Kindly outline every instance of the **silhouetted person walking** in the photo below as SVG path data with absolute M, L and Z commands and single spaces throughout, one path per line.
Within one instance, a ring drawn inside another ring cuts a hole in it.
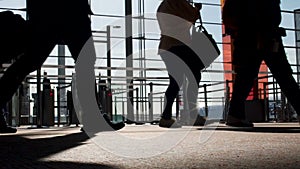
M 0 107 L 4 107 L 11 98 L 25 77 L 32 72 L 40 68 L 51 52 L 57 43 L 63 43 L 67 45 L 75 61 L 76 61 L 80 51 L 86 42 L 91 36 L 91 31 L 90 20 L 88 16 L 91 12 L 89 5 L 87 0 L 27 0 L 27 10 L 29 19 L 28 22 L 28 37 L 24 55 L 17 60 L 8 68 L 3 76 L 0 80 Z M 14 129 L 4 127 L 6 126 L 1 115 L 0 124 L 0 128 L 4 130 L 13 132 Z
M 233 62 L 236 75 L 233 87 L 233 91 L 232 95 L 226 124 L 230 126 L 243 127 L 253 127 L 253 123 L 249 122 L 245 120 L 245 101 L 253 85 L 254 81 L 258 76 L 260 66 L 262 61 L 264 60 L 283 92 L 298 114 L 300 113 L 300 106 L 299 102 L 300 98 L 300 89 L 291 73 L 293 73 L 290 65 L 287 59 L 282 41 L 282 36 L 285 36 L 285 30 L 279 27 L 281 20 L 280 0 L 226 0 L 223 10 L 223 22 L 225 25 L 227 32 L 233 37 Z
M 0 80 L 0 107 L 4 107 L 14 94 L 25 77 L 32 72 L 40 68 L 51 52 L 56 44 L 62 43 L 68 46 L 69 49 L 74 60 L 76 61 L 79 54 L 88 39 L 92 36 L 91 23 L 89 16 L 92 13 L 87 0 L 27 0 L 27 10 L 29 19 L 28 22 L 28 43 L 27 41 L 24 55 L 17 60 L 8 68 L 3 76 Z M 16 132 L 14 128 L 7 127 L 3 117 L 1 115 L 0 120 L 0 132 Z
M 167 68 L 169 76 L 169 84 L 165 94 L 165 106 L 158 126 L 167 128 L 174 127 L 181 127 L 181 125 L 172 118 L 172 105 L 184 81 L 185 77 L 188 79 L 187 94 L 188 99 L 187 101 L 190 113 L 194 117 L 191 117 L 194 121 L 198 113 L 197 104 L 198 89 L 201 78 L 201 70 L 204 66 L 200 59 L 190 47 L 191 41 L 190 28 L 196 21 L 200 15 L 201 4 L 195 4 L 195 8 L 185 0 L 163 0 L 158 9 L 157 10 L 157 17 L 161 32 L 161 35 L 159 47 L 159 53 Z

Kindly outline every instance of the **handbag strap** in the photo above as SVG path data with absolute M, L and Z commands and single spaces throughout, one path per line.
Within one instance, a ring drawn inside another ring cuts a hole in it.
M 207 32 L 203 25 L 203 23 L 201 15 L 201 11 L 199 11 L 199 19 L 198 17 L 200 24 L 199 26 L 196 26 L 196 23 L 192 24 L 194 25 L 194 28 L 200 28 L 198 29 L 206 32 Z
M 199 10 L 199 17 L 200 25 L 198 26 L 203 27 L 202 17 L 201 16 L 201 12 Z
M 198 17 L 200 24 L 201 25 L 197 26 L 194 24 L 195 29 L 196 28 L 200 28 L 198 29 L 203 32 L 208 33 L 203 24 L 203 23 L 200 11 L 199 12 L 199 19 Z

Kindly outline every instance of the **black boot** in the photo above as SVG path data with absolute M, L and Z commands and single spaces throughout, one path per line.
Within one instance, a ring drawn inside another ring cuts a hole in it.
M 106 122 L 115 130 L 119 130 L 123 128 L 124 126 L 125 128 L 125 124 L 122 122 L 117 122 L 115 123 L 110 120 L 109 116 L 105 113 L 103 113 L 103 116 Z

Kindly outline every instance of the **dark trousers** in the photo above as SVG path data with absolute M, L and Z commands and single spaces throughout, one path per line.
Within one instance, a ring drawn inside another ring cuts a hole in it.
M 78 18 L 59 17 L 61 18 L 43 18 L 46 20 L 37 20 L 29 21 L 28 26 L 29 27 L 28 40 L 25 53 L 18 59 L 6 70 L 4 74 L 0 80 L 0 107 L 4 107 L 6 104 L 12 97 L 25 77 L 32 72 L 40 68 L 51 52 L 56 44 L 63 42 L 63 44 L 67 45 L 75 62 L 82 48 L 85 44 L 88 39 L 92 36 L 91 31 L 91 23 L 89 18 L 87 14 Z M 0 122 L 4 122 L 1 119 Z
M 292 74 L 293 73 L 290 65 L 287 59 L 282 41 L 281 36 L 277 35 L 268 35 L 267 33 L 259 38 L 259 44 L 258 41 L 257 35 L 253 34 L 244 33 L 243 35 L 242 33 L 235 38 L 234 43 L 233 63 L 235 66 L 236 77 L 233 86 L 233 91 L 228 114 L 237 118 L 241 119 L 245 119 L 245 101 L 249 94 L 253 85 L 254 81 L 258 76 L 260 66 L 263 60 L 270 70 L 273 76 L 276 80 L 285 96 L 297 112 L 300 113 L 300 106 L 299 102 L 300 98 L 300 92 L 299 87 L 296 82 Z
M 160 54 L 166 66 L 168 73 L 170 81 L 167 89 L 165 93 L 165 99 L 164 110 L 161 118 L 170 119 L 172 115 L 172 106 L 175 99 L 186 77 L 188 81 L 187 90 L 188 105 L 190 112 L 197 112 L 197 99 L 198 93 L 199 83 L 201 79 L 201 73 L 200 71 L 204 68 L 203 64 L 197 55 L 187 46 L 181 45 L 183 46 L 179 46 L 173 47 L 171 49 Z

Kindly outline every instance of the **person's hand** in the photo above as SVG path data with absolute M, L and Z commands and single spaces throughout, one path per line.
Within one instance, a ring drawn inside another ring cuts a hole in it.
M 194 3 L 194 6 L 199 10 L 201 10 L 202 6 L 202 3 Z

